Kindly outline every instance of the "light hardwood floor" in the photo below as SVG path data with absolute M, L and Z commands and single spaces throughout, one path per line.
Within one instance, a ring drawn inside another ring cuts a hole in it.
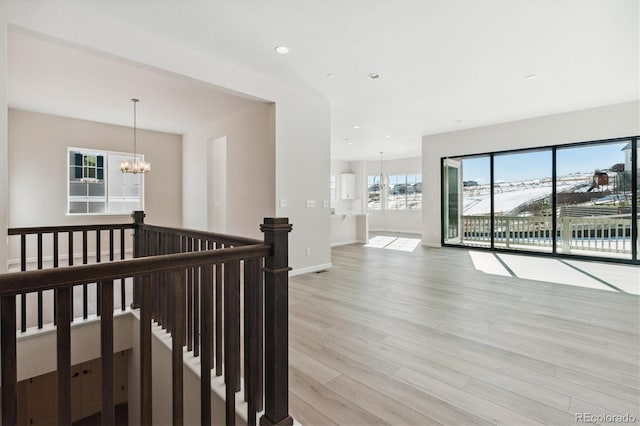
M 639 339 L 639 297 L 631 294 L 492 275 L 474 269 L 468 250 L 417 248 L 413 253 L 352 245 L 333 248 L 332 269 L 290 278 L 290 413 L 302 425 L 424 425 L 431 424 L 454 425 L 576 425 L 576 413 L 630 415 L 640 420 Z

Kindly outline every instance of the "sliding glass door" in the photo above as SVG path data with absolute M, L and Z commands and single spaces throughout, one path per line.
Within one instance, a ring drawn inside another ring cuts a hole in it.
M 638 183 L 637 138 L 621 138 L 607 140 L 483 154 L 442 159 L 442 198 L 443 204 L 442 227 L 442 243 L 515 251 L 530 251 L 581 257 L 596 257 L 638 262 L 640 242 L 637 237 L 640 194 Z

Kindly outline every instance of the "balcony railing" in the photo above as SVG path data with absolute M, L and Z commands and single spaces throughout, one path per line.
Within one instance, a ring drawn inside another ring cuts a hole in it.
M 569 253 L 573 250 L 627 254 L 631 254 L 631 214 L 622 214 L 609 216 L 581 217 L 561 216 L 557 217 L 557 230 L 554 238 L 552 228 L 552 216 L 495 216 L 493 235 L 495 245 L 506 248 L 521 247 L 547 247 L 551 249 L 555 241 L 558 245 L 557 249 L 563 253 Z M 489 246 L 491 241 L 491 216 L 482 216 L 462 216 L 463 226 L 462 242 L 470 245 Z
M 126 310 L 126 286 L 133 284 L 133 309 L 139 309 L 140 325 L 140 395 L 140 420 L 143 425 L 153 425 L 152 404 L 152 379 L 151 326 L 153 320 L 172 335 L 172 383 L 173 425 L 183 425 L 183 346 L 200 358 L 201 425 L 211 425 L 211 374 L 224 377 L 226 390 L 225 415 L 227 425 L 234 425 L 236 418 L 235 395 L 243 383 L 249 424 L 256 424 L 256 413 L 264 410 L 260 425 L 290 425 L 294 422 L 288 413 L 288 235 L 292 228 L 286 218 L 266 218 L 261 226 L 265 241 L 204 232 L 147 225 L 143 223 L 144 212 L 135 212 L 132 224 L 26 228 L 9 229 L 9 234 L 20 237 L 20 271 L 0 275 L 0 288 L 2 399 L 2 424 L 17 424 L 18 415 L 16 337 L 28 328 L 27 296 L 34 292 L 37 296 L 36 326 L 42 328 L 45 321 L 43 293 L 55 292 L 52 300 L 57 337 L 58 425 L 71 424 L 71 324 L 74 320 L 73 293 L 76 287 L 82 292 L 81 318 L 88 318 L 88 284 L 97 283 L 97 314 L 100 318 L 102 374 L 102 425 L 114 425 L 113 333 L 114 284 L 119 283 L 121 309 Z M 27 243 L 34 239 L 35 234 L 35 261 L 29 262 L 26 255 L 32 251 Z M 65 244 L 67 249 L 66 266 L 62 267 L 59 246 Z M 74 251 L 75 234 L 82 236 L 81 253 Z M 50 257 L 44 256 L 45 242 L 52 244 Z M 127 259 L 127 247 L 131 247 L 134 259 Z M 83 265 L 74 265 L 74 259 L 80 255 Z M 243 376 L 241 376 L 241 349 L 244 356 Z M 126 229 L 134 229 L 132 238 L 127 235 Z M 31 262 L 36 269 L 27 271 Z M 18 328 L 17 306 L 20 310 Z

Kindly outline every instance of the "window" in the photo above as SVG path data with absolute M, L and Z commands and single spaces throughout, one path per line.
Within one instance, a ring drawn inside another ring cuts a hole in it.
M 381 204 L 380 177 L 379 175 L 375 176 L 368 176 L 367 182 L 368 188 L 368 210 L 378 210 L 382 208 Z
M 388 205 L 389 209 L 420 209 L 422 206 L 422 182 L 421 175 L 414 174 L 412 175 L 395 175 L 389 176 L 388 195 Z
M 368 210 L 389 209 L 395 210 L 402 209 L 421 209 L 422 205 L 422 178 L 420 174 L 403 175 L 391 175 L 380 185 L 380 175 L 372 176 L 368 176 Z M 386 199 L 386 205 L 383 203 Z
M 121 173 L 119 166 L 122 160 L 131 158 L 131 154 L 68 148 L 68 214 L 126 214 L 143 208 L 143 180 L 140 174 Z
M 337 200 L 337 180 L 335 175 L 331 175 L 333 176 L 330 176 L 330 199 L 331 207 L 334 208 Z

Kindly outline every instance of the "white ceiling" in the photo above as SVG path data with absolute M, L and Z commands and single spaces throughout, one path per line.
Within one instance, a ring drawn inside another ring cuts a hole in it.
M 340 159 L 376 159 L 383 150 L 387 159 L 420 155 L 422 135 L 449 131 L 639 99 L 640 3 L 636 0 L 503 0 L 499 1 L 453 0 L 383 0 L 177 1 L 137 2 L 115 0 L 84 3 L 107 20 L 114 19 L 148 33 L 170 39 L 202 53 L 314 89 L 330 100 L 332 124 L 332 157 Z M 71 97 L 82 106 L 81 94 L 64 91 L 54 84 L 40 90 L 59 90 L 50 97 L 59 101 Z M 160 101 L 161 94 L 138 95 L 139 84 L 131 84 L 119 98 L 134 96 Z M 21 90 L 28 90 L 28 82 L 18 91 L 10 74 L 10 102 L 19 103 Z M 272 49 L 278 44 L 290 47 L 288 55 L 277 55 Z M 166 96 L 181 96 L 180 78 Z M 128 81 L 129 70 L 115 76 L 120 83 Z M 89 78 L 82 72 L 74 81 L 79 85 Z M 366 77 L 372 71 L 382 75 L 375 81 Z M 185 98 L 185 116 L 192 101 Z M 192 100 L 204 101 L 196 90 Z M 115 104 L 105 113 L 115 116 Z M 141 101 L 140 115 L 142 121 L 144 105 Z M 525 79 L 533 73 L 537 78 Z

